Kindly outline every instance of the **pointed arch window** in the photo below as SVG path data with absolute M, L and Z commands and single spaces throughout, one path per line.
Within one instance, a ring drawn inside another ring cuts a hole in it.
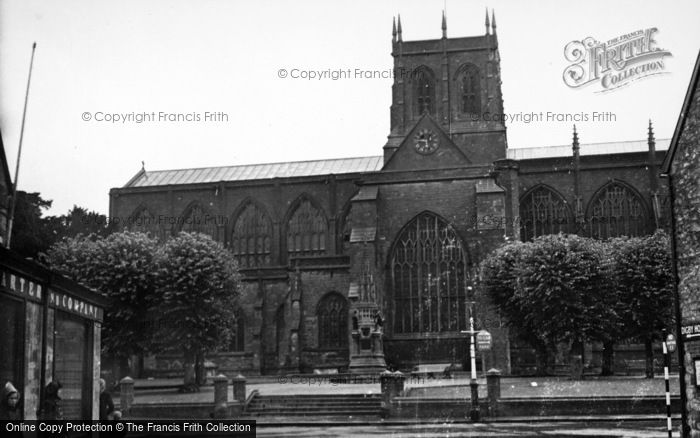
M 481 112 L 481 86 L 479 69 L 473 65 L 467 65 L 463 70 L 459 77 L 460 103 L 460 109 L 463 114 L 477 114 Z
M 467 287 L 470 281 L 468 272 L 469 260 L 460 238 L 451 226 L 443 219 L 433 213 L 425 212 L 416 217 L 404 227 L 394 244 L 390 258 L 391 282 L 394 316 L 393 326 L 395 334 L 405 334 L 431 332 L 458 332 L 467 328 Z
M 160 238 L 160 229 L 156 218 L 145 206 L 133 214 L 130 219 L 128 226 L 129 231 L 135 232 L 139 232 L 147 234 L 153 238 Z
M 521 201 L 520 207 L 521 225 L 521 237 L 523 241 L 528 241 L 543 235 L 572 232 L 572 217 L 568 206 L 562 196 L 547 187 L 540 186 L 527 194 Z
M 435 82 L 434 75 L 427 67 L 417 68 L 414 72 L 415 88 L 415 109 L 414 111 L 416 115 L 421 115 L 425 113 L 434 114 L 435 112 Z
M 605 239 L 622 236 L 638 236 L 646 234 L 647 228 L 646 211 L 639 196 L 625 185 L 618 183 L 612 183 L 601 190 L 591 202 L 589 212 L 590 236 L 599 239 Z
M 182 220 L 180 231 L 193 233 L 196 232 L 205 234 L 215 238 L 216 234 L 216 222 L 215 218 L 206 212 L 200 204 L 195 204 L 188 209 L 186 214 L 181 218 Z
M 319 302 L 317 310 L 319 349 L 340 349 L 347 348 L 348 342 L 347 323 L 348 325 L 348 309 L 346 300 L 342 295 L 332 292 L 325 295 Z
M 235 221 L 231 238 L 231 248 L 233 253 L 241 268 L 251 268 L 261 266 L 267 266 L 271 264 L 271 252 L 272 230 L 271 222 L 263 210 L 251 201 L 242 211 Z
M 289 220 L 287 228 L 287 248 L 289 256 L 302 256 L 323 255 L 326 251 L 328 229 L 326 219 L 322 211 L 314 206 L 309 200 L 303 200 L 299 205 Z

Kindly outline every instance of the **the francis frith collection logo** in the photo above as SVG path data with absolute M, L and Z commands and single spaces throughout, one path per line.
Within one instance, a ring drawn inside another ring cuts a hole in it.
M 563 79 L 566 85 L 572 88 L 579 88 L 587 85 L 598 84 L 601 89 L 595 92 L 605 92 L 618 89 L 640 79 L 659 74 L 667 73 L 664 58 L 672 55 L 670 51 L 658 47 L 655 38 L 658 28 L 648 28 L 625 34 L 602 43 L 591 37 L 568 43 L 565 48 L 565 54 L 566 60 L 572 63 L 564 70 Z

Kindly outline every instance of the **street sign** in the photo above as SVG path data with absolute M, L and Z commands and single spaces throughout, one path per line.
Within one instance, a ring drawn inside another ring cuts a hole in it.
M 694 323 L 683 325 L 681 328 L 681 335 L 685 341 L 693 340 L 696 338 L 700 338 L 700 323 L 694 322 Z
M 481 330 L 476 335 L 476 340 L 477 346 L 480 351 L 487 351 L 491 349 L 492 345 L 492 336 L 487 330 Z
M 668 334 L 666 339 L 666 343 L 668 351 L 672 353 L 675 352 L 677 344 L 676 340 L 673 334 Z

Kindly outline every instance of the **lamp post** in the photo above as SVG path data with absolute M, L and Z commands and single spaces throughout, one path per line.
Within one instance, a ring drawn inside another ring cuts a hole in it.
M 470 381 L 470 391 L 471 399 L 469 417 L 471 421 L 476 422 L 480 420 L 479 396 L 478 391 L 478 386 L 476 370 L 476 359 L 475 336 L 477 332 L 474 329 L 474 322 L 473 307 L 474 301 L 469 301 L 469 331 L 462 331 L 462 333 L 468 333 L 470 338 L 470 366 L 471 370 Z M 472 297 L 472 287 L 468 285 L 467 289 L 468 296 Z

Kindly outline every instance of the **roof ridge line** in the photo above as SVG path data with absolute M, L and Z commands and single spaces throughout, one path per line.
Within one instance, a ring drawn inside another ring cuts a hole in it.
M 580 147 L 587 146 L 605 144 L 618 144 L 636 142 L 647 142 L 648 140 L 646 137 L 645 139 L 633 140 L 620 141 L 600 142 L 584 143 L 580 143 Z M 528 147 L 516 148 L 507 148 L 510 150 L 515 150 L 536 149 L 543 148 L 566 147 L 571 147 L 571 144 L 559 144 L 555 145 L 535 146 Z M 670 141 L 672 138 L 659 138 L 655 140 L 658 144 L 659 141 Z
M 176 168 L 152 170 L 147 170 L 146 173 L 163 172 L 182 171 L 195 170 L 216 169 L 251 166 L 265 166 L 281 164 L 289 164 L 306 163 L 336 161 L 354 159 L 370 159 L 383 158 L 383 155 L 374 155 L 370 156 L 350 157 L 339 158 L 317 159 L 310 160 L 292 161 L 267 162 L 244 164 L 225 165 L 217 166 L 189 167 L 191 168 Z

